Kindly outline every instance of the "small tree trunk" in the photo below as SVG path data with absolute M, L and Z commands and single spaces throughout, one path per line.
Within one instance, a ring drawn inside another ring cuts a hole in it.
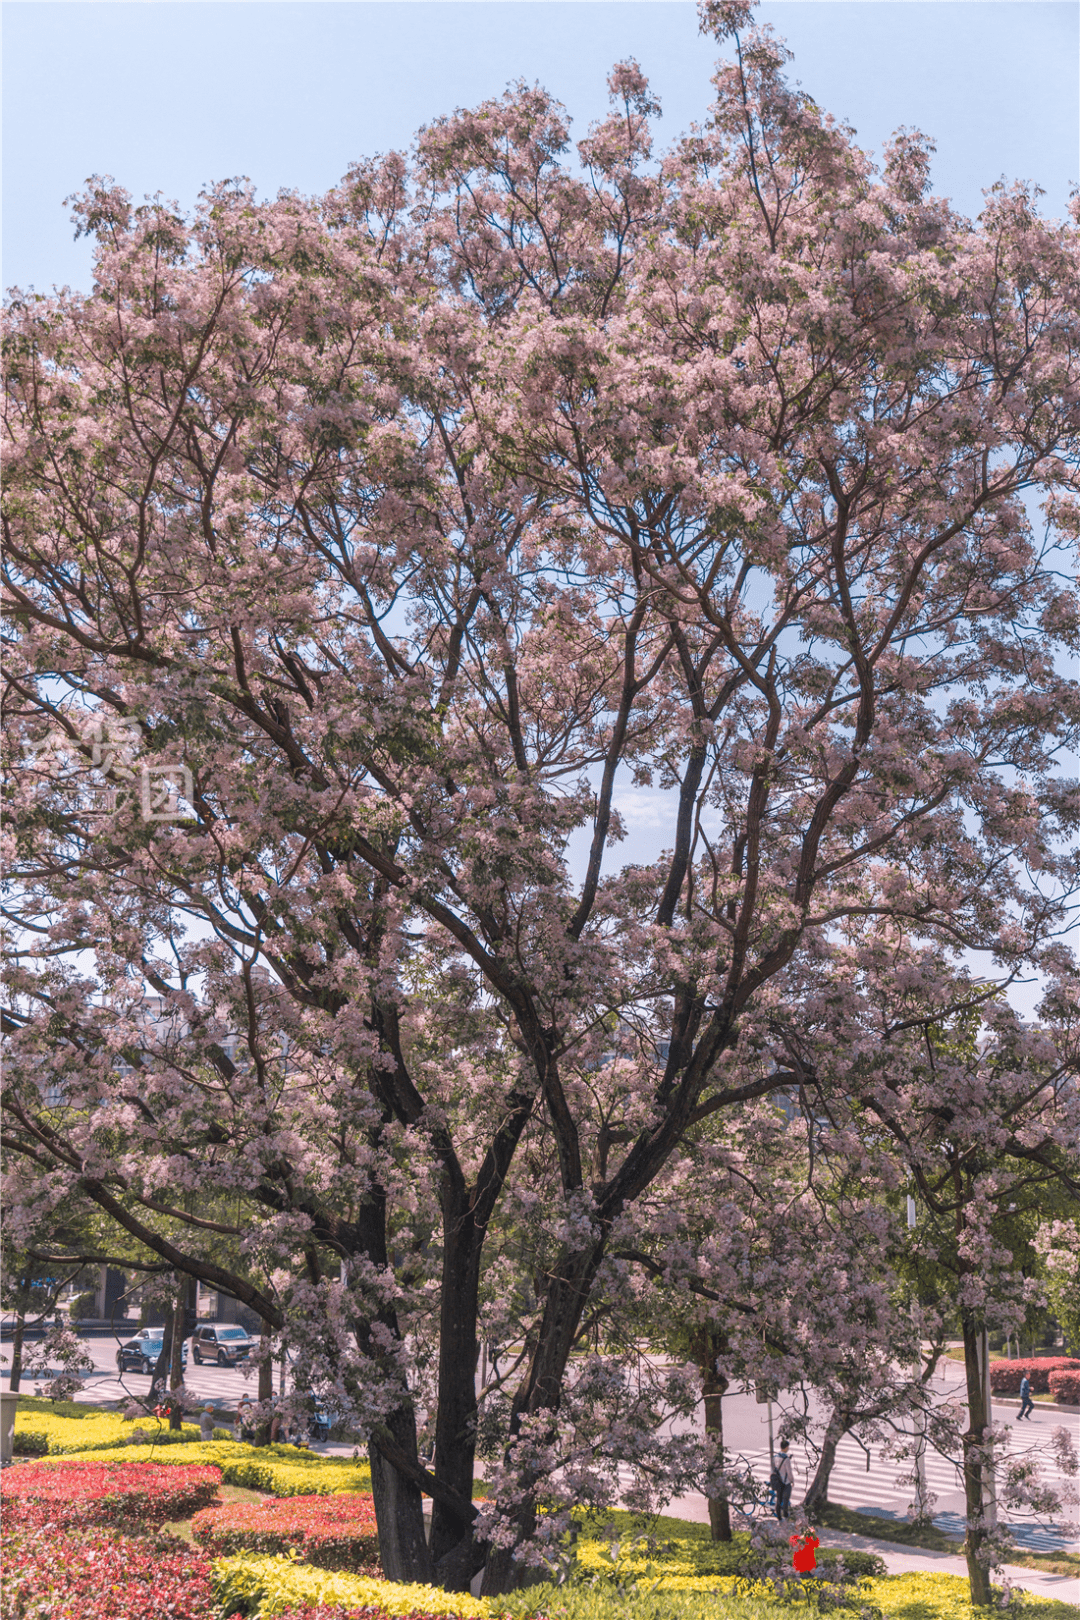
M 988 1564 L 978 1556 L 986 1544 L 987 1466 L 985 1455 L 985 1431 L 988 1425 L 989 1365 L 984 1363 L 980 1350 L 981 1325 L 970 1312 L 961 1311 L 969 1417 L 969 1426 L 962 1438 L 966 1520 L 966 1532 L 963 1551 L 968 1570 L 971 1603 L 974 1607 L 987 1606 L 993 1601 Z
M 704 1416 L 706 1435 L 716 1441 L 718 1459 L 723 1466 L 723 1424 L 722 1403 L 729 1381 L 717 1371 L 717 1360 L 726 1347 L 720 1335 L 713 1331 L 704 1330 L 699 1346 L 698 1360 L 703 1379 Z M 709 1520 L 712 1540 L 727 1542 L 732 1540 L 730 1505 L 726 1491 L 722 1487 L 717 1495 L 708 1497 Z
M 269 1354 L 270 1338 L 272 1327 L 264 1318 L 261 1325 L 260 1354 L 258 1369 L 258 1402 L 266 1415 L 260 1421 L 256 1429 L 255 1444 L 260 1447 L 269 1444 L 271 1423 L 270 1409 L 273 1398 L 273 1365 Z
M 602 1255 L 602 1246 L 567 1256 L 563 1266 L 548 1281 L 544 1311 L 529 1366 L 513 1402 L 509 1429 L 511 1440 L 520 1432 L 521 1418 L 527 1414 L 547 1413 L 553 1421 L 561 1404 L 563 1380 L 588 1295 Z M 542 1573 L 522 1561 L 515 1547 L 489 1547 L 481 1595 L 498 1596 L 543 1579 Z M 535 1492 L 541 1484 L 540 1475 L 527 1473 L 520 1479 L 525 1492 L 521 1505 L 514 1510 L 511 1521 L 519 1542 L 528 1541 L 536 1531 L 538 1512 Z
M 150 1396 L 156 1405 L 162 1405 L 167 1397 L 166 1387 L 172 1360 L 173 1314 L 171 1310 L 166 1310 L 162 1344 L 151 1378 Z
M 11 1392 L 19 1392 L 21 1381 L 25 1327 L 25 1309 L 19 1309 L 16 1315 L 12 1347 L 12 1359 L 9 1380 L 9 1388 Z
M 169 1377 L 170 1393 L 178 1390 L 183 1381 L 183 1349 L 186 1320 L 185 1306 L 187 1291 L 187 1279 L 180 1275 L 177 1279 L 177 1292 L 172 1312 L 172 1328 Z M 169 1426 L 171 1430 L 180 1430 L 182 1426 L 182 1409 L 180 1399 L 176 1397 L 170 1401 Z
M 815 1474 L 805 1494 L 802 1507 L 808 1517 L 815 1515 L 828 1503 L 828 1487 L 839 1441 L 850 1427 L 851 1418 L 847 1411 L 834 1407 L 827 1425 Z

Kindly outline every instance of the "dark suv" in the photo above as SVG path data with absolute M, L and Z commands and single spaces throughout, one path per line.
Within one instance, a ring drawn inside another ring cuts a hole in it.
M 200 1326 L 191 1340 L 194 1363 L 201 1365 L 206 1361 L 216 1362 L 220 1366 L 230 1366 L 248 1358 L 256 1344 L 242 1327 L 225 1324 Z
M 131 1339 L 120 1346 L 116 1356 L 117 1367 L 121 1373 L 132 1370 L 148 1374 L 153 1372 L 162 1348 L 163 1340 L 163 1329 L 142 1329 Z M 182 1365 L 186 1367 L 188 1356 L 187 1342 L 182 1345 Z

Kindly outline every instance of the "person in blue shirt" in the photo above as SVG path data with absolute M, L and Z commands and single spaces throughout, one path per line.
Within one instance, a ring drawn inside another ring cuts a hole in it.
M 1030 1415 L 1034 1408 L 1034 1404 L 1031 1398 L 1030 1383 L 1026 1374 L 1022 1376 L 1019 1390 L 1021 1405 L 1018 1420 L 1027 1416 L 1030 1422 Z

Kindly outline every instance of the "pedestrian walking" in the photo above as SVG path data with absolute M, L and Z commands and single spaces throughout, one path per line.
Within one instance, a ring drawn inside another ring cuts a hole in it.
M 199 1421 L 201 1442 L 211 1442 L 213 1438 L 214 1422 L 214 1410 L 210 1405 L 206 1405 L 200 1415 Z
M 245 1393 L 237 1407 L 236 1421 L 237 1437 L 242 1441 L 251 1442 L 254 1436 L 254 1417 L 252 1405 L 249 1397 Z
M 778 1520 L 790 1518 L 790 1504 L 794 1481 L 792 1461 L 789 1452 L 789 1442 L 785 1439 L 780 1441 L 780 1454 L 776 1464 L 775 1472 L 777 1477 L 776 1502 L 776 1516 Z
M 1024 1374 L 1021 1380 L 1019 1391 L 1021 1403 L 1018 1420 L 1027 1417 L 1030 1422 L 1030 1416 L 1035 1404 L 1031 1398 L 1031 1388 L 1028 1376 Z

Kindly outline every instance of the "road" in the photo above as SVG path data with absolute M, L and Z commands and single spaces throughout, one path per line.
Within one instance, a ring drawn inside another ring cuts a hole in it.
M 1030 1457 L 1037 1461 L 1042 1479 L 1066 1499 L 1065 1511 L 1052 1523 L 1002 1511 L 1001 1518 L 1009 1521 L 1018 1544 L 1032 1551 L 1053 1551 L 1080 1546 L 1080 1529 L 1075 1502 L 1069 1502 L 1078 1481 L 1063 1474 L 1050 1441 L 1056 1427 L 1071 1428 L 1076 1442 L 1080 1442 L 1080 1417 L 1037 1404 L 1030 1422 L 1016 1423 L 1017 1402 L 994 1405 L 994 1420 L 1012 1425 L 1009 1457 Z M 881 1455 L 880 1448 L 872 1447 L 869 1453 L 849 1435 L 840 1442 L 829 1486 L 829 1501 L 875 1516 L 904 1519 L 913 1494 L 911 1486 L 897 1484 L 897 1477 L 909 1468 Z M 724 1397 L 724 1438 L 729 1453 L 746 1458 L 756 1478 L 766 1481 L 769 1475 L 768 1409 L 742 1392 Z M 964 1536 L 964 1493 L 957 1465 L 928 1449 L 926 1456 L 927 1489 L 936 1496 L 934 1523 L 948 1535 Z M 795 1483 L 792 1500 L 797 1505 L 813 1475 L 817 1459 L 794 1444 L 792 1450 Z M 947 1362 L 943 1376 L 935 1381 L 935 1392 L 940 1399 L 963 1396 L 963 1368 Z M 693 1493 L 674 1502 L 668 1512 L 700 1522 L 708 1521 L 705 1496 Z M 780 1409 L 774 1408 L 774 1419 L 778 1427 Z
M 830 1501 L 882 1517 L 905 1517 L 912 1490 L 896 1483 L 902 1467 L 873 1450 L 869 1458 L 857 1441 L 847 1436 L 840 1444 L 830 1483 Z M 1043 1479 L 1060 1491 L 1071 1483 L 1061 1474 L 1049 1441 L 1053 1428 L 1069 1425 L 1080 1440 L 1080 1417 L 1037 1404 L 1030 1423 L 1015 1423 L 1015 1403 L 995 1406 L 995 1418 L 1012 1424 L 1011 1455 L 1029 1454 L 1038 1460 Z M 736 1390 L 724 1397 L 724 1440 L 730 1454 L 745 1457 L 757 1478 L 765 1482 L 769 1476 L 768 1411 L 750 1395 Z M 75 1399 L 89 1403 L 111 1402 L 149 1394 L 150 1376 L 131 1372 L 119 1376 L 115 1363 L 115 1341 L 104 1337 L 85 1340 L 96 1370 L 86 1376 L 86 1389 Z M 184 1383 L 199 1400 L 231 1414 L 243 1393 L 256 1396 L 254 1369 L 195 1366 L 189 1355 Z M 949 1534 L 963 1535 L 964 1497 L 956 1466 L 933 1452 L 927 1452 L 928 1489 L 937 1495 L 935 1522 Z M 1015 1537 L 1026 1549 L 1049 1551 L 1078 1544 L 1077 1507 L 1072 1504 L 1055 1526 L 1017 1519 L 1012 1520 Z M 694 1493 L 673 1502 L 668 1512 L 702 1522 L 708 1520 L 706 1498 Z M 797 1505 L 814 1471 L 814 1458 L 793 1447 L 795 1482 L 793 1500 Z M 949 1363 L 936 1388 L 940 1397 L 962 1394 L 962 1369 Z M 0 1344 L 10 1363 L 10 1344 Z M 32 1393 L 32 1381 L 23 1388 Z
M 144 1398 L 150 1393 L 151 1375 L 127 1371 L 121 1375 L 116 1368 L 117 1340 L 105 1336 L 85 1338 L 85 1349 L 94 1362 L 94 1371 L 84 1375 L 85 1389 L 73 1398 L 82 1403 L 100 1404 L 125 1400 L 132 1396 Z M 185 1375 L 185 1387 L 202 1402 L 231 1413 L 244 1392 L 255 1400 L 257 1392 L 257 1374 L 253 1368 L 221 1368 L 214 1365 L 196 1366 L 192 1360 L 189 1341 L 189 1355 Z M 5 1368 L 10 1365 L 11 1346 L 5 1338 L 0 1343 L 0 1353 L 7 1357 Z M 23 1379 L 23 1393 L 33 1393 L 33 1380 Z M 124 1341 L 133 1336 L 133 1329 L 120 1334 Z

